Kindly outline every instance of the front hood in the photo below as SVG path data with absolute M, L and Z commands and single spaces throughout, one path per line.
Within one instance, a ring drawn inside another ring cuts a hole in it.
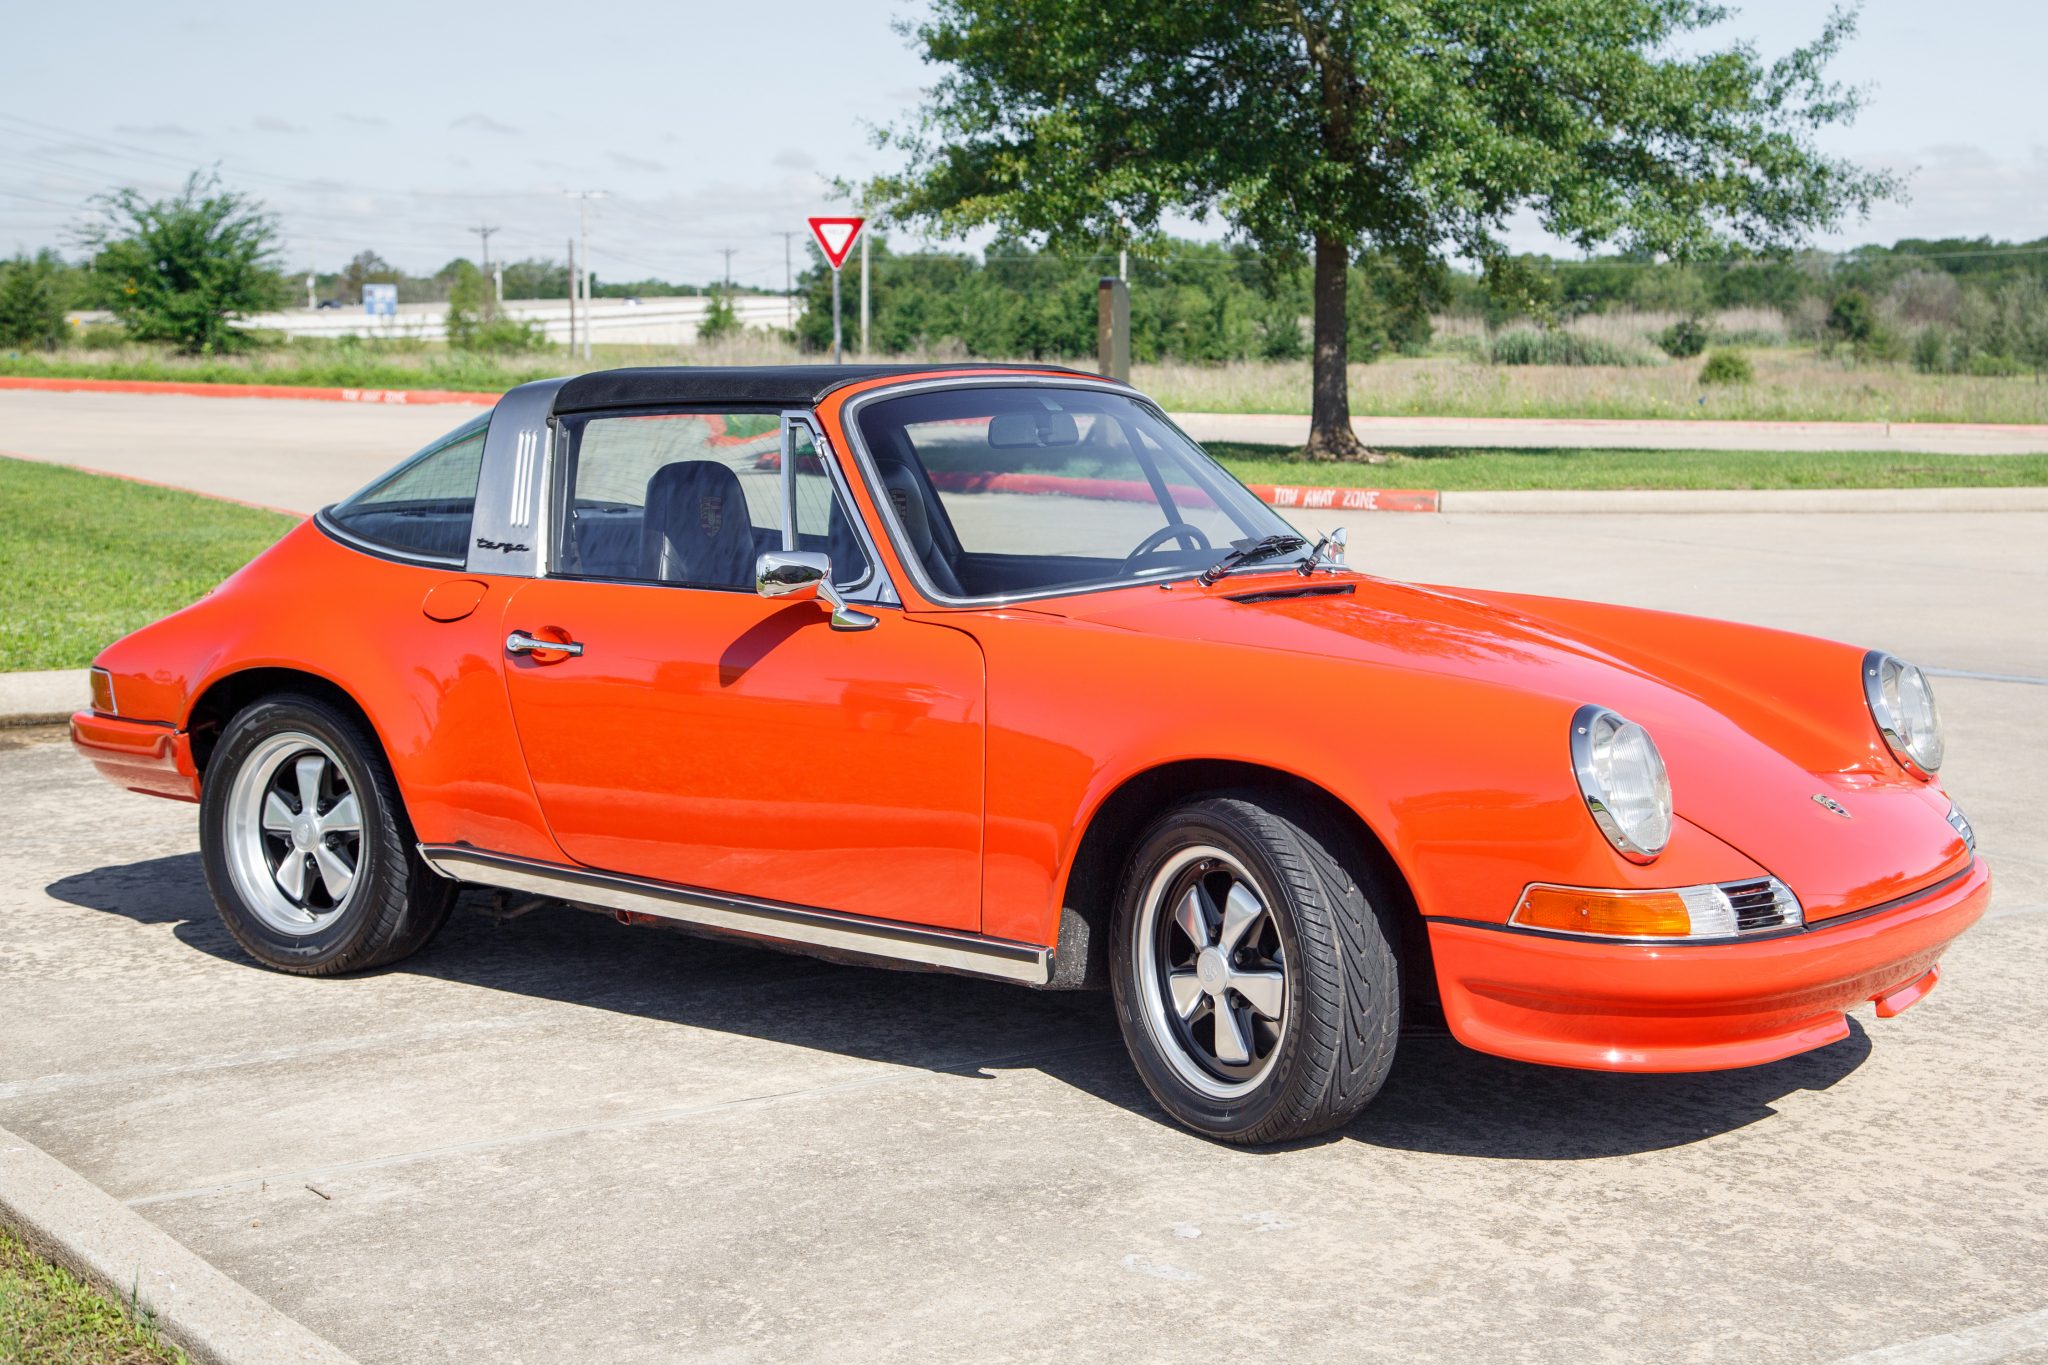
M 1768 629 L 1595 604 L 1418 586 L 1348 574 L 1307 582 L 1291 574 L 1234 577 L 1206 590 L 1192 583 L 1097 594 L 1033 606 L 1099 625 L 1274 653 L 1272 695 L 1291 708 L 1312 706 L 1342 715 L 1343 699 L 1290 695 L 1284 655 L 1307 654 L 1381 668 L 1447 675 L 1557 700 L 1558 778 L 1571 784 L 1566 726 L 1572 710 L 1589 701 L 1647 726 L 1668 763 L 1677 814 L 1735 848 L 1791 886 L 1814 921 L 1906 894 L 1967 866 L 1969 851 L 1946 821 L 1947 797 L 1897 768 L 1869 719 L 1859 681 L 1861 649 Z M 1456 725 L 1458 716 L 1359 717 L 1360 724 Z M 1829 797 L 1846 817 L 1815 798 Z

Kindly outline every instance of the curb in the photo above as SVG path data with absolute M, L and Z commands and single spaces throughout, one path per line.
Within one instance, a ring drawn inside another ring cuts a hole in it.
M 0 729 L 67 723 L 74 712 L 87 706 L 90 695 L 89 671 L 85 669 L 21 672 L 0 672 Z
M 325 388 L 278 385 L 94 379 L 57 377 L 0 376 L 0 390 L 10 389 L 55 392 L 89 392 L 189 396 L 219 398 L 248 398 L 400 405 L 455 404 L 487 407 L 496 403 L 501 394 L 427 389 L 385 389 Z
M 34 1251 L 63 1265 L 124 1305 L 132 1299 L 167 1337 L 204 1365 L 354 1365 L 354 1359 L 262 1299 L 75 1172 L 20 1137 L 0 1127 L 0 1214 Z
M 1644 514 L 1779 513 L 1959 513 L 2048 511 L 2048 487 L 1950 487 L 1909 489 L 1660 490 L 1544 490 L 1443 492 L 1438 511 L 1461 514 L 1550 514 L 1573 513 Z

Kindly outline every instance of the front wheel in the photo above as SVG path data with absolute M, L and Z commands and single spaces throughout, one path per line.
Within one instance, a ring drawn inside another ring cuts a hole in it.
M 374 738 L 356 720 L 319 698 L 283 694 L 256 703 L 237 713 L 220 738 L 206 770 L 201 809 L 201 849 L 207 880 L 222 921 L 239 944 L 267 967 L 303 975 L 330 975 L 384 965 L 417 951 L 447 919 L 456 886 L 431 871 L 420 858 L 393 777 Z
M 1258 1144 L 1288 1141 L 1339 1127 L 1376 1094 L 1391 1064 L 1400 1025 L 1401 984 L 1387 900 L 1337 828 L 1310 806 L 1263 792 L 1200 799 L 1164 815 L 1142 837 L 1125 874 L 1110 943 L 1113 992 L 1122 1031 L 1139 1073 L 1156 1100 L 1183 1125 L 1226 1142 Z

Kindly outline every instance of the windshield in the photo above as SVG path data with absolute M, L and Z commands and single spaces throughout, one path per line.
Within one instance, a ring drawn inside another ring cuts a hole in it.
M 986 385 L 918 393 L 872 401 L 858 410 L 857 427 L 898 526 L 900 547 L 939 597 L 960 600 L 1047 593 L 1196 574 L 1271 537 L 1295 537 L 1291 527 L 1146 406 L 1118 393 L 1078 388 Z M 1268 546 L 1252 561 L 1266 565 L 1299 559 L 1307 547 L 1278 550 Z

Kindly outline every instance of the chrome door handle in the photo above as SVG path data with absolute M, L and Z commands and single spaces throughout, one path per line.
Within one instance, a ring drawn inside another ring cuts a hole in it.
M 585 647 L 579 642 L 540 639 L 514 629 L 508 636 L 505 643 L 505 651 L 510 654 L 528 654 L 536 652 L 558 653 L 572 657 L 582 656 Z

